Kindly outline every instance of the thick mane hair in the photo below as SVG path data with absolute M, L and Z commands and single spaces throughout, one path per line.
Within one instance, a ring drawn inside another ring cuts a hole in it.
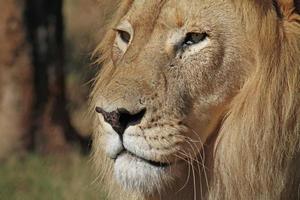
M 280 1 L 280 8 L 283 15 L 282 19 L 276 18 L 271 4 L 261 7 L 261 0 L 252 5 L 245 1 L 239 4 L 240 8 L 259 12 L 243 17 L 250 31 L 253 27 L 249 24 L 259 24 L 260 29 L 257 34 L 250 36 L 259 38 L 256 71 L 252 74 L 231 104 L 231 108 L 223 124 L 214 153 L 214 159 L 213 178 L 209 195 L 209 199 L 300 199 L 300 193 L 300 69 L 300 17 L 295 11 L 291 1 Z
M 231 0 L 242 19 L 249 40 L 255 42 L 255 69 L 248 77 L 245 83 L 231 103 L 230 107 L 226 116 L 223 120 L 219 133 L 215 142 L 210 169 L 210 186 L 206 198 L 211 200 L 232 199 L 300 199 L 300 15 L 298 14 L 300 1 L 284 0 Z M 96 101 L 94 97 L 100 86 L 108 81 L 113 68 L 110 54 L 114 37 L 113 31 L 108 31 L 103 41 L 96 50 L 96 54 L 100 55 L 99 63 L 103 65 L 101 75 L 97 77 L 92 95 L 92 101 Z M 102 155 L 101 149 L 97 146 L 94 150 L 94 157 L 97 169 L 102 169 L 104 162 L 106 167 L 103 171 L 105 181 L 112 181 L 112 163 Z M 113 198 L 130 199 L 141 199 L 135 195 L 128 197 L 116 184 L 105 182 Z M 130 8 L 133 0 L 124 0 L 119 6 L 118 12 L 109 27 L 113 27 L 124 15 Z M 95 143 L 100 144 L 99 137 L 95 137 Z

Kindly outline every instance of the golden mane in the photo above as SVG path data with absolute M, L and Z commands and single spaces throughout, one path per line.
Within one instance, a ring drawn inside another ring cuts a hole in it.
M 278 0 L 281 13 L 274 12 L 272 1 L 251 0 L 231 0 L 237 8 L 236 10 L 244 15 L 243 19 L 247 29 L 248 37 L 258 41 L 255 72 L 250 75 L 240 92 L 234 99 L 218 134 L 213 153 L 210 185 L 208 199 L 214 200 L 223 199 L 300 199 L 300 62 L 300 17 L 296 12 L 290 1 Z M 114 31 L 109 31 L 95 52 L 102 57 L 97 61 L 104 66 L 101 70 L 107 76 L 97 76 L 97 82 L 91 95 L 92 101 L 100 85 L 105 84 L 108 80 L 113 69 L 110 58 L 111 47 L 114 39 Z M 110 183 L 105 182 L 112 198 L 133 199 L 141 199 L 137 196 L 125 194 L 112 180 L 112 162 L 106 158 L 100 148 L 95 147 L 94 157 L 97 170 L 105 165 L 106 169 L 103 169 L 102 173 Z M 126 0 L 121 3 L 113 21 L 109 26 L 113 27 L 124 15 L 130 7 L 133 0 Z M 95 143 L 100 144 L 99 137 L 95 137 Z
M 245 22 L 249 24 L 260 24 L 260 29 L 257 36 L 259 42 L 256 71 L 252 74 L 232 103 L 231 108 L 220 132 L 220 137 L 216 146 L 214 157 L 213 179 L 209 199 L 253 199 L 300 199 L 300 193 L 300 78 L 300 16 L 296 14 L 292 5 L 281 1 L 282 19 L 274 17 L 277 13 L 272 12 L 271 7 L 260 7 L 261 13 L 254 14 L 251 22 Z M 250 4 L 244 3 L 242 9 L 250 10 Z M 246 15 L 244 20 L 251 20 Z M 261 6 L 260 1 L 256 6 Z M 254 27 L 248 26 L 249 30 Z

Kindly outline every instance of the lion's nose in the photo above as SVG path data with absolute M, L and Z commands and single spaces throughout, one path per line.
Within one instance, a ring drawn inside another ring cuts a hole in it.
M 99 107 L 96 107 L 96 112 L 97 112 L 103 115 L 105 121 L 110 124 L 115 131 L 119 134 L 121 138 L 124 132 L 129 126 L 133 126 L 139 124 L 144 116 L 146 112 L 146 109 L 142 109 L 138 112 L 134 114 L 131 113 L 127 110 L 123 108 L 119 109 L 116 110 L 111 112 L 107 112 L 103 109 Z

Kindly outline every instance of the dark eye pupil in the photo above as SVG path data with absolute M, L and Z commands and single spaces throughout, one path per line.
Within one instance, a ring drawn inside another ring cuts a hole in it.
M 123 41 L 123 42 L 128 43 L 129 43 L 131 37 L 129 33 L 128 32 L 119 30 L 118 33 L 120 37 Z
M 207 36 L 207 34 L 205 33 L 188 33 L 187 32 L 186 37 L 183 44 L 187 46 L 191 45 L 196 44 L 205 40 Z

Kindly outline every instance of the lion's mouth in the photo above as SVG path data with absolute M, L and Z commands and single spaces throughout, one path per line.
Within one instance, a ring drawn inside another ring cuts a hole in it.
M 127 150 L 124 150 L 118 154 L 114 160 L 119 159 L 117 158 L 123 154 L 127 154 L 135 158 L 136 158 L 141 161 L 149 164 L 152 166 L 160 168 L 166 168 L 171 166 L 173 164 L 171 163 L 159 162 L 151 160 L 146 159 L 135 154 Z

